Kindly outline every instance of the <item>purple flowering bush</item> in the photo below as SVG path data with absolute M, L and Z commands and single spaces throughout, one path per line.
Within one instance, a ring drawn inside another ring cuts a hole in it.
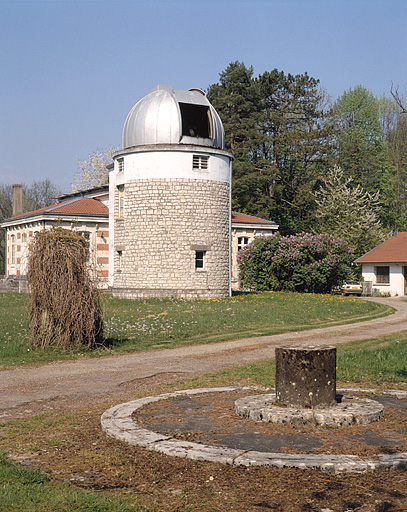
M 255 290 L 292 291 L 315 293 L 329 293 L 333 286 L 340 285 L 351 276 L 351 265 L 355 257 L 353 249 L 349 247 L 347 242 L 327 234 L 314 235 L 307 233 L 285 236 L 277 233 L 271 236 L 259 236 L 251 243 L 239 251 L 238 258 L 240 282 L 243 289 Z

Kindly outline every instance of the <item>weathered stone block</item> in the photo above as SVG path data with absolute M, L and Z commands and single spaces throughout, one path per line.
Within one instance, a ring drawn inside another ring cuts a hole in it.
M 319 408 L 330 407 L 336 404 L 336 348 L 331 346 L 284 346 L 276 348 L 276 401 L 289 407 L 308 408 Z

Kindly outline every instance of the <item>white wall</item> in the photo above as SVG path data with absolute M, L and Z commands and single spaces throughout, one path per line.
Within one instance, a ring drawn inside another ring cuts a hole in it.
M 199 179 L 221 181 L 229 183 L 231 179 L 228 153 L 208 148 L 187 147 L 177 146 L 177 149 L 165 149 L 161 150 L 157 148 L 153 150 L 139 149 L 133 152 L 130 151 L 126 154 L 122 154 L 115 157 L 115 166 L 114 171 L 110 173 L 110 180 L 115 178 L 115 185 L 124 184 L 127 180 L 146 179 L 163 179 L 167 178 L 194 179 Z M 209 156 L 208 170 L 192 169 L 192 163 L 193 155 Z M 122 174 L 118 172 L 117 158 L 124 158 L 124 171 Z
M 123 150 L 117 153 L 114 158 L 114 167 L 109 174 L 109 233 L 110 237 L 109 254 L 109 286 L 114 286 L 114 259 L 115 247 L 121 242 L 115 238 L 115 207 L 116 187 L 135 180 L 172 179 L 205 180 L 222 182 L 230 184 L 232 169 L 230 163 L 232 155 L 225 151 L 203 146 L 184 145 L 164 145 L 141 146 Z M 193 169 L 193 155 L 209 156 L 208 169 Z M 124 170 L 119 172 L 118 160 L 124 158 Z
M 407 263 L 382 263 L 378 264 L 362 264 L 362 274 L 365 281 L 371 281 L 373 285 L 373 289 L 378 289 L 380 292 L 385 294 L 390 293 L 391 297 L 396 295 L 403 296 L 404 294 L 404 283 L 403 266 L 407 266 Z M 376 284 L 375 266 L 390 266 L 390 275 L 389 284 Z

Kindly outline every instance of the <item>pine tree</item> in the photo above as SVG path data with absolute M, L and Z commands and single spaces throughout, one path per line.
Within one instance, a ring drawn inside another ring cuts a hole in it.
M 242 212 L 270 219 L 280 224 L 280 230 L 284 233 L 293 233 L 307 229 L 312 219 L 313 198 L 311 194 L 317 180 L 320 164 L 326 157 L 330 131 L 324 123 L 326 115 L 317 81 L 307 75 L 286 75 L 276 69 L 253 79 L 253 68 L 247 68 L 243 63 L 234 62 L 220 75 L 220 82 L 209 86 L 208 97 L 220 115 L 225 129 L 227 148 L 234 154 L 232 202 L 233 208 Z

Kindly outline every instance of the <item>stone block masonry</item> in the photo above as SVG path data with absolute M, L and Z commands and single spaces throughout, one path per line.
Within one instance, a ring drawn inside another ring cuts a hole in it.
M 115 296 L 132 298 L 143 297 L 162 297 L 169 296 L 189 298 L 217 298 L 229 295 L 229 275 L 230 219 L 229 184 L 224 182 L 198 179 L 180 179 L 140 179 L 128 181 L 124 187 L 124 205 L 123 216 L 119 218 L 119 202 L 117 189 L 115 200 L 115 229 L 114 280 L 112 292 Z M 203 253 L 203 267 L 196 265 L 197 252 Z

